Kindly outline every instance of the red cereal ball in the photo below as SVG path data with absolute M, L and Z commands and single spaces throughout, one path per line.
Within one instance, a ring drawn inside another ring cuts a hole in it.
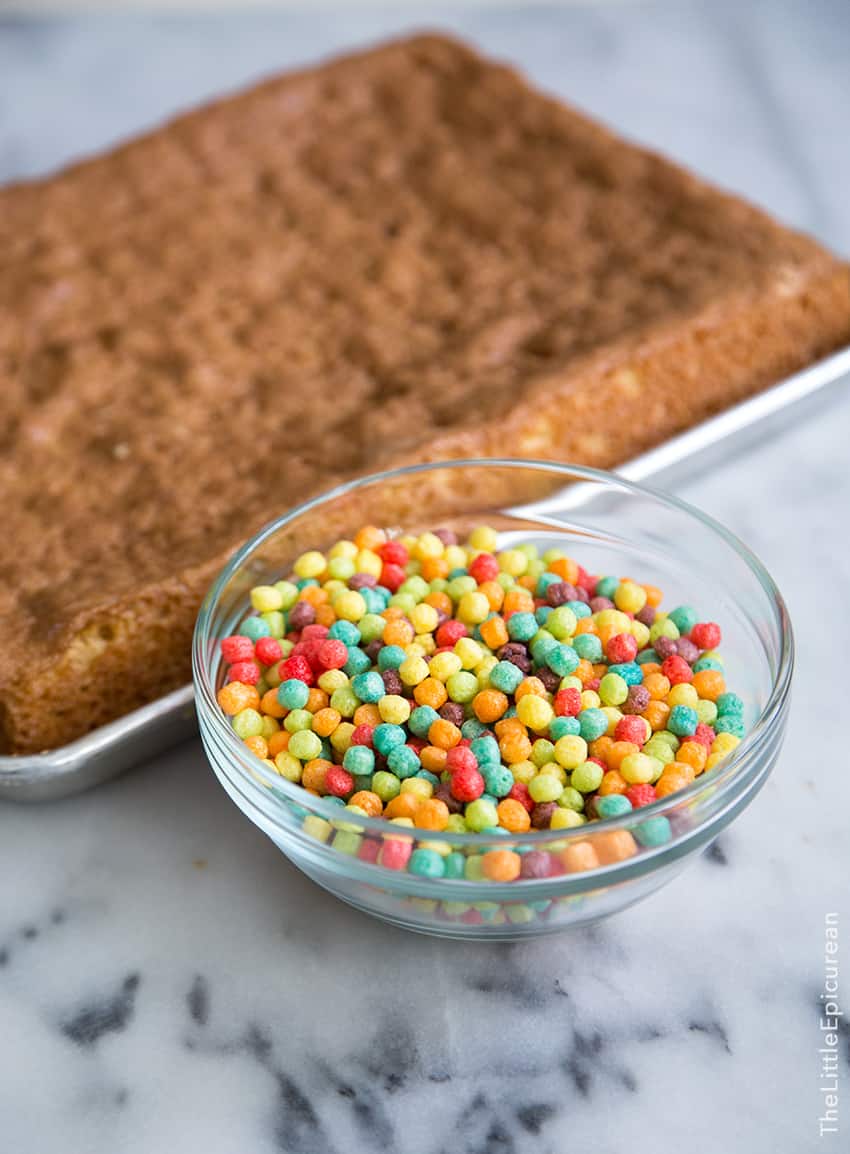
M 535 804 L 529 792 L 527 785 L 522 782 L 515 782 L 509 792 L 508 797 L 518 801 L 524 806 L 529 813 L 531 813 Z
M 656 792 L 654 787 L 651 783 L 634 784 L 626 789 L 624 795 L 631 803 L 633 808 L 636 809 L 651 803 L 656 800 Z
M 260 680 L 261 672 L 259 665 L 255 662 L 251 660 L 244 660 L 232 664 L 229 671 L 229 680 L 244 683 L 242 684 L 254 685 Z
M 280 663 L 278 670 L 281 680 L 296 679 L 304 681 L 307 685 L 312 685 L 314 681 L 314 675 L 309 660 L 302 654 L 293 653 L 289 657 Z
M 721 642 L 721 630 L 719 625 L 713 622 L 707 622 L 695 624 L 690 633 L 690 640 L 701 650 L 713 649 L 719 646 Z
M 460 802 L 472 802 L 483 794 L 485 787 L 484 778 L 476 768 L 460 768 L 452 773 L 450 788 L 452 796 Z
M 693 677 L 693 671 L 686 661 L 678 655 L 674 654 L 665 659 L 662 664 L 661 669 L 662 674 L 670 681 L 671 685 L 675 685 L 692 681 Z
M 500 571 L 498 562 L 492 554 L 488 553 L 479 553 L 470 564 L 468 568 L 469 573 L 480 585 L 486 581 L 496 580 Z
M 710 726 L 705 723 L 699 722 L 693 735 L 691 735 L 690 740 L 696 741 L 703 745 L 708 749 L 710 749 L 715 739 L 716 735 L 715 730 Z
M 380 579 L 380 584 L 389 589 L 392 593 L 396 592 L 406 578 L 406 573 L 404 568 L 398 565 L 385 563 L 382 568 Z
M 606 655 L 610 663 L 615 664 L 632 662 L 637 655 L 638 647 L 636 639 L 631 634 L 621 633 L 611 638 L 606 645 Z
M 576 688 L 566 688 L 558 691 L 555 696 L 554 701 L 554 711 L 557 716 L 577 716 L 580 712 L 582 708 L 581 692 Z
M 281 660 L 282 658 L 282 649 L 278 640 L 271 637 L 261 637 L 256 644 L 255 651 L 257 660 L 265 666 L 269 666 Z
M 373 727 L 367 724 L 361 724 L 356 726 L 351 733 L 350 742 L 351 745 L 373 747 Z
M 397 540 L 390 540 L 383 544 L 377 551 L 383 562 L 388 565 L 403 567 L 408 563 L 409 557 L 408 551 L 401 541 Z
M 333 796 L 344 798 L 354 790 L 354 777 L 341 766 L 331 765 L 327 770 L 325 778 L 325 791 Z
M 379 855 L 381 847 L 381 843 L 373 838 L 364 838 L 357 850 L 357 857 L 361 860 L 371 863 L 375 863 Z
M 384 840 L 378 855 L 378 863 L 386 868 L 397 870 L 404 870 L 412 853 L 413 845 L 412 839 L 400 837 L 390 837 Z
M 451 772 L 477 770 L 478 766 L 477 760 L 468 745 L 464 744 L 463 739 L 460 743 L 448 750 L 447 754 L 446 763 L 447 769 Z
M 615 741 L 631 742 L 641 748 L 647 739 L 647 724 L 642 717 L 635 715 L 625 715 L 616 724 L 614 735 Z
M 302 640 L 307 640 L 316 639 L 320 640 L 326 637 L 328 633 L 328 627 L 321 624 L 314 623 L 304 627 L 301 632 L 301 636 Z
M 248 636 L 232 635 L 221 640 L 220 644 L 222 656 L 226 662 L 233 663 L 252 660 L 254 656 L 255 648 L 254 642 Z
M 318 663 L 323 670 L 340 669 L 346 664 L 348 658 L 348 649 L 344 642 L 337 639 L 329 638 L 321 641 L 317 648 L 316 653 Z
M 439 626 L 435 635 L 435 639 L 438 647 L 452 649 L 460 639 L 467 636 L 469 631 L 466 626 L 462 622 L 452 619 L 448 619 Z

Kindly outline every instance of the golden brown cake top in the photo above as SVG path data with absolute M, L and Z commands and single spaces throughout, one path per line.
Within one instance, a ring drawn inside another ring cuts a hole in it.
M 50 180 L 14 186 L 0 193 L 0 483 L 4 496 L 4 546 L 0 552 L 0 630 L 37 654 L 73 615 L 214 557 L 334 475 L 370 469 L 442 432 L 495 420 L 586 357 L 615 343 L 659 340 L 680 319 L 713 309 L 719 324 L 740 300 L 800 279 L 833 260 L 816 245 L 528 88 L 519 76 L 444 38 L 420 37 L 276 80 L 182 118 L 104 157 L 74 167 Z

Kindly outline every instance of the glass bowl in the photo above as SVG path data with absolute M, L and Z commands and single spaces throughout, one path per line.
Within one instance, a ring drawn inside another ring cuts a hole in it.
M 471 460 L 421 465 L 365 477 L 305 503 L 265 527 L 235 555 L 209 591 L 198 618 L 193 645 L 194 681 L 202 741 L 215 773 L 234 802 L 310 878 L 352 906 L 406 928 L 445 936 L 505 939 L 552 932 L 612 914 L 646 896 L 672 878 L 751 802 L 775 763 L 785 732 L 793 659 L 793 638 L 785 605 L 770 575 L 738 539 L 713 520 L 677 499 L 601 471 L 541 461 Z M 662 587 L 665 605 L 694 604 L 705 618 L 721 622 L 728 684 L 744 698 L 747 736 L 729 757 L 681 791 L 621 817 L 566 830 L 535 831 L 503 837 L 408 830 L 383 820 L 353 815 L 277 775 L 239 740 L 215 701 L 224 673 L 219 644 L 250 610 L 249 588 L 285 577 L 295 557 L 307 548 L 325 548 L 368 522 L 407 532 L 449 527 L 462 532 L 484 522 L 498 530 L 501 548 L 513 540 L 563 548 L 590 572 L 623 575 Z M 411 849 L 436 840 L 465 857 L 463 879 L 427 879 L 396 867 Z M 544 873 L 507 882 L 483 881 L 475 857 L 510 847 L 523 855 L 524 873 Z

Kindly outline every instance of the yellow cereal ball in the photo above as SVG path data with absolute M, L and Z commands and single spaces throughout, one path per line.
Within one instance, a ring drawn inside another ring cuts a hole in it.
M 318 578 L 326 569 L 326 558 L 320 551 L 312 550 L 300 555 L 293 564 L 293 572 L 301 579 Z
M 488 526 L 483 525 L 475 528 L 470 535 L 469 540 L 469 546 L 477 552 L 495 552 L 498 544 L 498 536 L 495 530 Z
M 490 613 L 490 604 L 485 594 L 473 591 L 462 595 L 458 604 L 457 617 L 467 625 L 476 625 L 482 623 Z
M 586 740 L 577 735 L 565 735 L 556 742 L 554 755 L 557 763 L 567 770 L 571 770 L 586 760 L 588 753 Z
M 695 709 L 699 701 L 698 692 L 691 683 L 681 683 L 672 686 L 665 699 L 668 705 L 672 707 L 676 705 L 686 706 Z
M 395 694 L 383 696 L 378 703 L 379 712 L 383 722 L 399 725 L 403 725 L 408 720 L 411 710 L 411 704 L 406 698 Z
M 662 761 L 643 753 L 629 754 L 622 759 L 619 771 L 624 780 L 630 784 L 643 784 L 657 780 L 664 768 Z
M 528 567 L 529 561 L 527 554 L 517 549 L 511 549 L 502 551 L 498 556 L 498 560 L 501 571 L 507 573 L 515 578 L 523 575 L 526 571 Z
M 617 608 L 625 613 L 637 613 L 644 608 L 647 598 L 646 589 L 632 581 L 622 581 L 615 591 L 613 599 Z
M 355 572 L 368 574 L 376 578 L 380 577 L 383 567 L 383 563 L 381 557 L 371 550 L 365 549 L 361 549 L 358 553 L 355 559 Z
M 432 783 L 427 779 L 414 776 L 403 780 L 400 787 L 400 792 L 414 794 L 423 798 L 428 798 L 432 796 L 434 788 Z
M 419 648 L 423 656 L 434 652 L 436 648 L 436 642 L 432 633 L 424 633 L 416 635 L 414 642 Z
M 449 571 L 461 568 L 466 568 L 468 559 L 466 552 L 461 546 L 453 545 L 446 548 L 443 558 L 448 567 Z
M 439 619 L 437 610 L 431 605 L 421 602 L 414 607 L 410 614 L 410 619 L 417 634 L 431 634 L 437 627 Z
M 535 732 L 541 733 L 547 730 L 553 718 L 553 710 L 550 704 L 543 698 L 534 694 L 526 694 L 517 702 L 517 715 L 524 725 Z
M 631 633 L 637 643 L 639 650 L 648 646 L 650 638 L 650 630 L 644 623 L 636 619 L 631 622 Z
M 433 533 L 427 532 L 418 537 L 411 551 L 414 558 L 420 561 L 430 558 L 439 557 L 443 555 L 445 547 L 443 541 Z
M 459 672 L 463 667 L 460 657 L 454 652 L 436 653 L 429 664 L 429 672 L 431 676 L 440 681 L 444 682 L 451 676 Z
M 319 678 L 318 684 L 321 689 L 330 696 L 337 690 L 349 684 L 349 679 L 345 673 L 340 669 L 326 670 Z
M 584 690 L 581 694 L 581 706 L 582 710 L 593 708 L 599 708 L 601 704 L 599 696 L 595 691 L 589 690 Z
M 718 733 L 711 746 L 711 755 L 717 754 L 722 757 L 732 752 L 740 743 L 740 738 L 730 733 Z
M 551 816 L 549 829 L 557 829 L 572 828 L 585 824 L 586 820 L 584 816 L 571 809 L 559 807 Z
M 355 727 L 352 723 L 344 721 L 338 725 L 330 737 L 330 741 L 331 745 L 336 752 L 344 754 L 351 744 L 351 738 L 354 731 Z
M 332 825 L 324 819 L 316 815 L 309 814 L 304 819 L 302 827 L 305 833 L 311 837 L 322 842 L 327 842 L 332 832 Z
M 357 557 L 358 551 L 357 545 L 352 541 L 343 539 L 336 542 L 329 551 L 328 556 L 331 559 L 343 558 L 353 560 Z
M 362 595 L 355 590 L 347 590 L 337 595 L 333 602 L 333 609 L 339 619 L 354 622 L 360 621 L 367 611 L 366 603 Z
M 608 736 L 613 736 L 614 732 L 619 721 L 622 719 L 623 715 L 621 711 L 615 707 L 611 706 L 604 706 L 600 708 L 608 720 L 608 728 L 606 732 Z
M 429 675 L 429 666 L 422 656 L 408 656 L 398 668 L 399 676 L 405 685 L 413 687 L 426 679 Z
M 259 613 L 278 611 L 283 607 L 284 599 L 282 592 L 273 586 L 261 585 L 252 589 L 250 595 L 252 607 Z
M 288 781 L 295 783 L 300 782 L 303 770 L 302 762 L 289 752 L 284 750 L 278 753 L 274 759 L 274 766 L 277 772 Z
M 485 652 L 479 644 L 473 639 L 469 637 L 465 637 L 458 640 L 454 648 L 454 653 L 460 658 L 463 669 L 474 669 L 482 661 L 485 656 Z
M 535 777 L 538 771 L 536 766 L 530 761 L 524 760 L 511 765 L 510 769 L 515 781 L 527 784 Z

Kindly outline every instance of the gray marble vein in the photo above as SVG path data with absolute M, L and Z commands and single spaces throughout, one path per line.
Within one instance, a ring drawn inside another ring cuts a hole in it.
M 755 804 L 682 877 L 647 902 L 591 929 L 519 945 L 478 946 L 411 937 L 344 908 L 297 873 L 225 797 L 193 743 L 88 796 L 36 808 L 0 807 L 0 1149 L 15 1154 L 145 1154 L 174 1150 L 212 1154 L 400 1151 L 404 1154 L 646 1154 L 660 1150 L 797 1154 L 845 1151 L 850 1127 L 850 1029 L 841 1029 L 843 1133 L 818 1138 L 818 1011 L 823 979 L 825 913 L 836 910 L 850 942 L 845 694 L 850 618 L 833 600 L 850 589 L 849 393 L 839 386 L 829 406 L 684 486 L 683 494 L 725 522 L 761 555 L 787 596 L 799 638 L 799 672 L 788 741 L 779 766 Z M 513 10 L 326 10 L 185 16 L 123 15 L 37 21 L 0 19 L 0 180 L 39 174 L 151 124 L 185 105 L 273 70 L 405 27 L 447 25 L 526 69 L 536 81 L 846 251 L 850 250 L 848 113 L 850 109 L 850 10 L 845 2 L 681 3 Z M 824 706 L 825 677 L 840 685 Z

